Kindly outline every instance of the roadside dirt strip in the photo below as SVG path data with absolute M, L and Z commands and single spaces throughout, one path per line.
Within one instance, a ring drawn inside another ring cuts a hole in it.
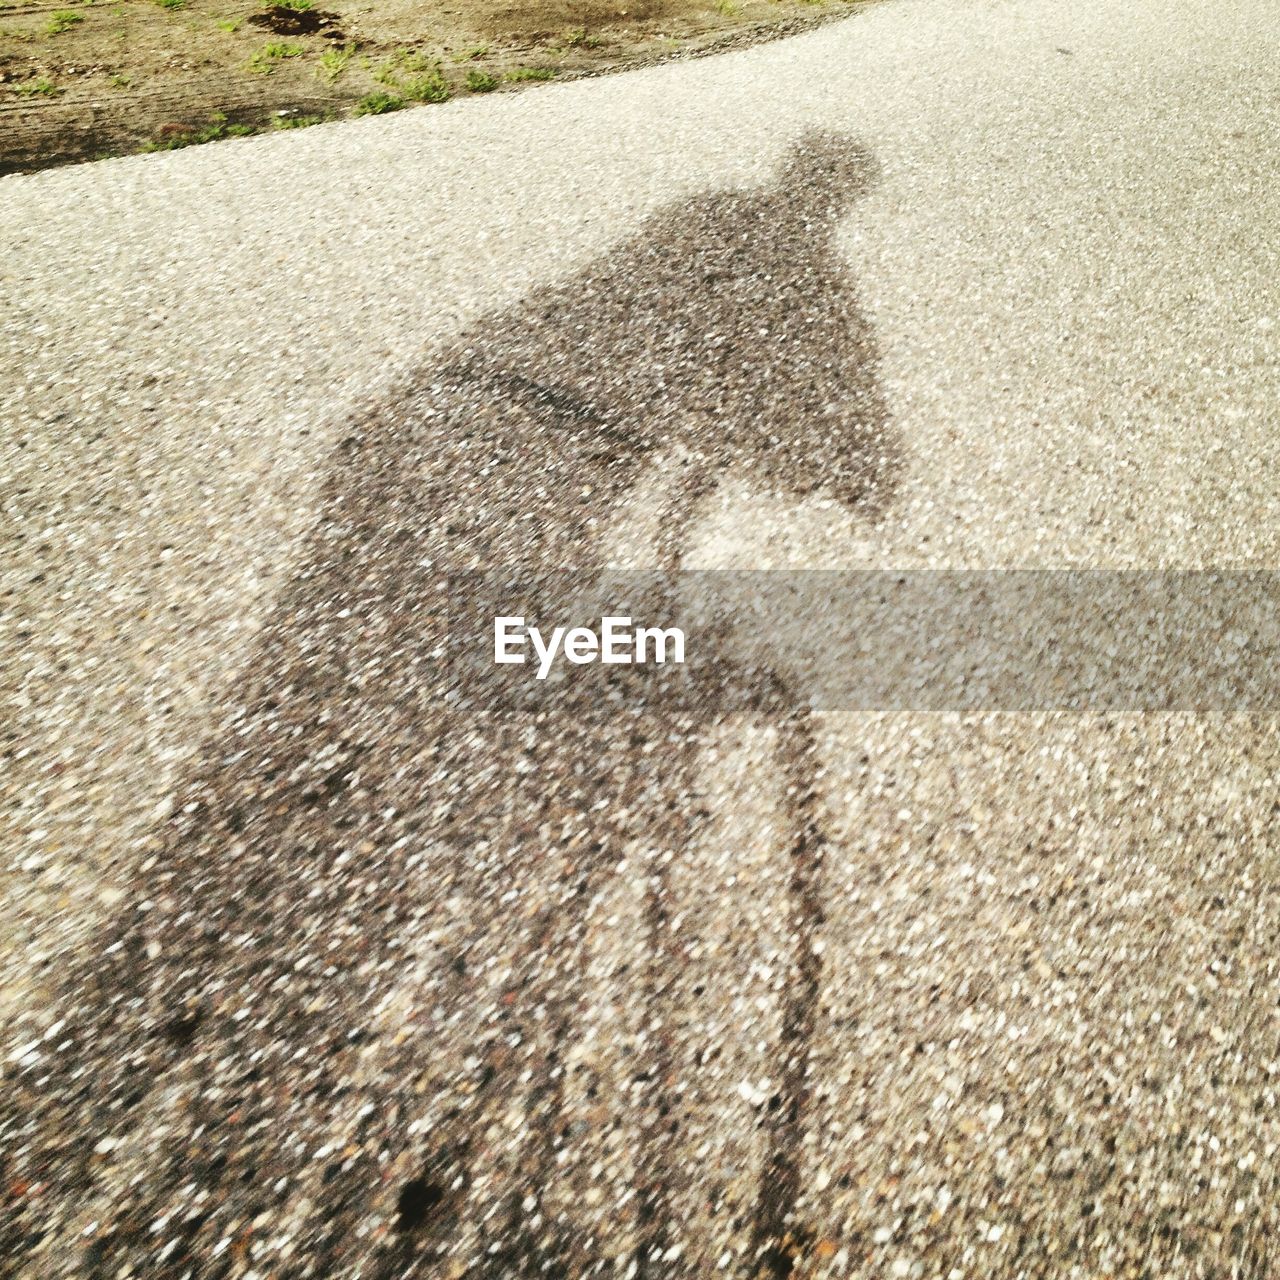
M 71 6 L 10 0 L 0 5 L 0 174 L 142 151 L 177 148 L 264 131 L 293 129 L 353 115 L 379 114 L 456 97 L 526 89 L 547 82 L 689 57 L 803 31 L 851 12 L 869 0 L 534 0 L 513 7 L 502 0 L 456 0 L 448 7 L 422 0 L 380 0 L 375 4 L 349 4 L 342 0 L 119 0 L 69 0 Z

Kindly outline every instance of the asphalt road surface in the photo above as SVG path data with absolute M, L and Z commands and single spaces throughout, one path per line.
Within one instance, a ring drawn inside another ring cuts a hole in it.
M 450 653 L 457 625 L 520 603 L 552 620 L 605 570 L 662 570 L 631 588 L 638 613 L 660 618 L 693 570 L 1274 569 L 1280 401 L 1280 29 L 1264 3 L 887 0 L 846 21 L 791 40 L 627 75 L 0 182 L 2 592 L 0 1274 L 53 1277 L 1271 1277 L 1280 1266 L 1277 726 L 1266 705 L 1132 706 L 847 704 L 812 697 L 803 666 L 721 644 L 692 691 L 638 669 L 520 687 Z

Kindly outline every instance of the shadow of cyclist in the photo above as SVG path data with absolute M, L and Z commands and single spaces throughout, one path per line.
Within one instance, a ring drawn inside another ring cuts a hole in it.
M 769 189 L 702 195 L 649 219 L 632 239 L 563 284 L 477 325 L 379 408 L 352 422 L 336 450 L 323 515 L 179 806 L 141 903 L 114 922 L 91 965 L 67 981 L 65 1048 L 53 1072 L 23 1071 L 7 1107 L 16 1167 L 40 1171 L 49 1217 L 14 1219 L 9 1233 L 69 1230 L 81 1200 L 94 1196 L 93 1264 L 107 1275 L 128 1262 L 148 1274 L 219 1274 L 219 1243 L 260 1216 L 292 1219 L 289 1261 L 254 1254 L 256 1269 L 338 1276 L 366 1259 L 379 1275 L 436 1274 L 472 1214 L 486 1209 L 490 1242 L 477 1263 L 493 1275 L 582 1274 L 595 1246 L 540 1209 L 564 1142 L 562 1048 L 583 994 L 576 968 L 585 903 L 629 842 L 678 852 L 696 826 L 690 769 L 709 728 L 744 708 L 779 726 L 792 803 L 789 857 L 796 941 L 754 1238 L 763 1269 L 785 1275 L 819 969 L 809 941 L 820 918 L 821 836 L 814 810 L 812 733 L 799 700 L 772 672 L 723 670 L 694 696 L 674 699 L 633 672 L 566 688 L 534 709 L 513 704 L 491 669 L 442 662 L 449 617 L 479 619 L 510 611 L 511 583 L 551 619 L 603 562 L 602 533 L 648 468 L 674 460 L 653 564 L 672 570 L 697 502 L 730 470 L 792 500 L 820 492 L 873 518 L 891 497 L 900 462 L 877 381 L 875 344 L 833 240 L 837 219 L 874 176 L 868 153 L 844 139 L 815 134 L 799 142 Z M 645 1064 L 636 1270 L 650 1273 L 667 1246 L 668 1061 Z M 94 1146 L 127 1133 L 145 1154 L 126 1176 L 103 1171 Z M 486 1121 L 517 1098 L 524 1120 L 508 1151 L 487 1150 Z M 666 889 L 659 875 L 649 891 L 654 956 L 662 957 Z M 657 964 L 648 998 L 660 1017 L 663 976 Z M 646 599 L 654 616 L 669 598 L 660 581 Z M 387 1022 L 407 988 L 413 1013 Z M 497 1174 L 475 1186 L 477 1161 Z

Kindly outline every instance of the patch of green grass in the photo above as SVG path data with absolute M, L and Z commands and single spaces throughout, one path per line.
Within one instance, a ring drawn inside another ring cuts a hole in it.
M 264 8 L 278 7 L 300 12 L 305 12 L 314 8 L 313 0 L 265 0 Z
M 273 129 L 291 129 L 304 128 L 325 122 L 332 117 L 324 115 L 289 115 L 287 116 L 277 116 L 273 122 Z
M 399 109 L 405 105 L 403 99 L 383 91 L 375 91 L 360 99 L 355 108 L 355 115 L 360 116 L 382 114 Z
M 468 47 L 452 56 L 452 61 L 457 62 L 472 61 L 480 58 L 486 55 L 490 51 L 490 46 L 485 44 Z
M 72 10 L 60 10 L 53 13 L 50 17 L 46 26 L 46 34 L 53 35 L 62 33 L 84 21 L 84 15 Z
M 543 67 L 528 67 L 526 68 L 519 68 L 507 73 L 505 79 L 512 82 L 531 81 L 546 81 L 554 78 L 557 73 L 556 69 Z
M 240 27 L 243 20 L 239 18 L 234 18 L 230 19 L 219 19 L 216 23 L 217 27 L 221 30 L 228 33 L 235 33 Z
M 15 86 L 17 93 L 23 96 L 33 96 L 37 95 L 49 97 L 61 94 L 65 91 L 56 85 L 46 76 L 42 76 L 33 81 Z
M 126 73 L 113 73 L 109 79 L 109 83 L 113 88 L 122 89 L 126 89 L 131 87 L 133 83 L 133 77 Z
M 407 80 L 399 87 L 405 98 L 411 101 L 427 103 L 436 103 L 445 101 L 451 96 L 449 86 L 438 66 L 437 67 L 423 74 Z
M 582 47 L 589 48 L 599 47 L 601 41 L 599 37 L 588 33 L 585 25 L 565 30 L 561 38 L 561 45 L 566 48 Z
M 331 83 L 335 81 L 342 75 L 355 51 L 355 45 L 349 43 L 340 48 L 328 48 L 321 53 L 317 70 L 317 74 L 326 79 Z
M 400 49 L 391 58 L 372 72 L 373 78 L 405 100 L 420 102 L 443 102 L 451 96 L 451 91 L 439 62 L 413 50 Z
M 428 70 L 433 64 L 422 55 L 411 49 L 402 48 L 395 51 L 390 58 L 371 70 L 371 76 L 380 83 L 395 86 L 401 72 L 415 72 Z
M 489 73 L 476 69 L 468 72 L 466 78 L 466 86 L 469 91 L 476 93 L 486 93 L 498 88 L 499 80 Z
M 229 124 L 225 115 L 219 112 L 211 116 L 208 125 L 147 142 L 141 149 L 145 152 L 152 152 L 174 150 L 226 138 L 252 135 L 258 131 L 254 126 L 243 124 Z
M 727 17 L 731 17 L 735 16 L 741 12 L 741 5 L 734 0 L 716 0 L 715 6 L 718 12 Z
M 156 0 L 160 7 L 167 10 L 172 11 L 183 8 L 187 0 Z
M 301 55 L 304 48 L 300 45 L 284 41 L 270 41 L 251 56 L 248 63 L 249 69 L 260 74 L 271 74 L 280 61 Z

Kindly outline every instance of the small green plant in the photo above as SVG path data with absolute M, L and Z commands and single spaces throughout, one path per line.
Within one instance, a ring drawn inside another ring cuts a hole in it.
M 317 74 L 326 79 L 331 83 L 337 80 L 344 72 L 355 51 L 355 45 L 349 43 L 340 48 L 330 48 L 323 51 L 320 56 Z
M 271 74 L 280 61 L 301 55 L 304 51 L 301 45 L 283 41 L 271 41 L 251 56 L 248 63 L 249 69 L 260 74 Z
M 498 79 L 489 73 L 477 69 L 468 72 L 466 78 L 466 86 L 469 91 L 476 93 L 487 93 L 497 88 L 499 83 Z
M 113 73 L 109 79 L 109 83 L 113 88 L 122 89 L 126 89 L 131 87 L 133 83 L 132 77 L 126 73 Z
M 375 91 L 360 99 L 355 108 L 355 114 L 358 116 L 382 114 L 399 109 L 404 106 L 404 100 L 384 91 Z
M 490 46 L 485 44 L 468 47 L 453 55 L 451 60 L 455 62 L 473 61 L 486 55 L 489 51 Z
M 185 6 L 186 0 L 156 0 L 160 7 L 169 11 L 175 11 Z
M 736 15 L 741 12 L 741 5 L 734 0 L 716 0 L 715 8 L 722 14 L 727 17 L 731 17 Z
M 258 131 L 254 126 L 243 124 L 229 124 L 225 115 L 219 111 L 211 116 L 208 124 L 203 127 L 179 130 L 145 144 L 141 150 L 148 152 L 174 150 L 221 139 L 252 135 Z
M 16 86 L 17 93 L 23 96 L 33 96 L 37 95 L 49 97 L 61 94 L 65 91 L 56 85 L 46 76 L 41 76 L 35 80 L 24 84 L 20 84 Z
M 242 19 L 238 18 L 222 19 L 217 20 L 216 24 L 219 29 L 228 33 L 235 33 L 241 26 Z
M 84 15 L 72 10 L 62 10 L 53 12 L 46 26 L 46 34 L 53 35 L 62 33 L 70 29 L 74 26 L 84 21 Z
M 314 9 L 313 0 L 267 0 L 262 7 L 266 8 L 277 7 L 299 12 L 305 12 Z
M 600 37 L 588 34 L 585 25 L 565 30 L 562 34 L 558 42 L 550 43 L 546 46 L 546 51 L 550 56 L 555 56 L 575 48 L 597 48 L 601 43 Z
M 505 78 L 509 81 L 515 82 L 526 81 L 546 81 L 554 78 L 557 73 L 556 69 L 543 67 L 530 67 L 526 68 L 519 68 L 507 73 Z

